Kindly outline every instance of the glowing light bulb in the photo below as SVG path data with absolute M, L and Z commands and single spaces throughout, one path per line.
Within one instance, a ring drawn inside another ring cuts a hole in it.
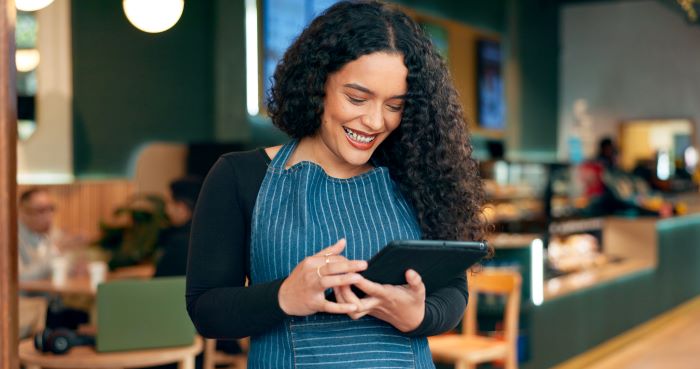
M 18 10 L 30 12 L 39 10 L 44 8 L 51 4 L 54 0 L 16 0 L 16 5 L 15 5 Z
M 16 52 L 16 67 L 19 72 L 29 72 L 35 69 L 39 65 L 40 59 L 40 54 L 38 50 L 34 49 L 17 49 Z
M 123 9 L 128 20 L 138 29 L 150 33 L 158 33 L 169 29 L 177 23 L 183 13 L 184 5 L 184 0 L 123 0 Z

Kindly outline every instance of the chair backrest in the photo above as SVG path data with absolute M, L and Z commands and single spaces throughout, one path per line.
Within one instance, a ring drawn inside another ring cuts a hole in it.
M 467 271 L 469 294 L 469 300 L 467 310 L 462 329 L 463 334 L 470 335 L 477 335 L 477 308 L 479 297 L 479 293 L 492 294 L 506 296 L 506 302 L 504 312 L 504 337 L 510 344 L 515 345 L 518 331 L 520 306 L 521 289 L 522 279 L 520 273 L 509 270 L 498 270 L 486 269 L 474 273 Z
M 19 328 L 20 338 L 24 338 L 29 337 L 41 331 L 45 328 L 47 310 L 48 304 L 46 298 L 42 297 L 32 297 L 20 296 L 18 300 L 19 324 Z

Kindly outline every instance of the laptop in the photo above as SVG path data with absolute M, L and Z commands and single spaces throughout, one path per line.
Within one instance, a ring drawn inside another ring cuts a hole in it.
M 121 280 L 99 284 L 97 292 L 97 319 L 96 352 L 107 352 L 170 347 L 191 345 L 195 337 L 195 329 L 186 311 L 185 294 L 185 277 L 165 277 L 148 280 Z

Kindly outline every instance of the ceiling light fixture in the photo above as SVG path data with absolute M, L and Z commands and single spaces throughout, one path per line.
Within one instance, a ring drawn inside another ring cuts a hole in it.
M 38 50 L 34 49 L 16 49 L 16 67 L 19 72 L 29 72 L 35 69 L 39 65 L 40 59 L 40 54 Z
M 44 8 L 51 4 L 54 0 L 17 0 L 15 5 L 18 10 L 23 11 L 31 12 L 32 11 L 36 11 Z
M 122 4 L 124 12 L 128 20 L 138 29 L 150 33 L 158 33 L 168 30 L 176 24 L 182 15 L 184 7 L 184 0 L 123 0 Z

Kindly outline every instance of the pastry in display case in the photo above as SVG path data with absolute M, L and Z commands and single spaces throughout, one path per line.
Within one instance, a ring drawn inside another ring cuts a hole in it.
M 546 230 L 546 215 L 543 200 L 544 189 L 546 185 L 547 171 L 546 165 L 537 163 L 510 162 L 502 160 L 486 161 L 481 164 L 481 172 L 484 179 L 484 187 L 486 195 L 486 203 L 484 207 L 484 214 L 489 222 L 494 225 L 496 232 L 521 233 L 540 233 Z
M 565 236 L 556 236 L 551 238 L 547 250 L 547 260 L 549 267 L 558 272 L 563 273 L 570 273 L 601 266 L 605 264 L 607 259 L 600 249 L 600 245 L 598 240 L 594 235 L 584 233 Z

